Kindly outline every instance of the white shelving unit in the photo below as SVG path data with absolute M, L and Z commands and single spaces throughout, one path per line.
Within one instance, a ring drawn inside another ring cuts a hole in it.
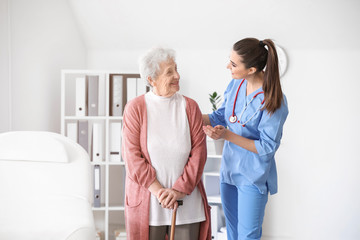
M 132 78 L 138 78 L 138 74 L 126 71 L 105 71 L 83 70 L 62 70 L 61 75 L 61 133 L 66 136 L 67 130 L 67 124 L 85 120 L 88 121 L 88 141 L 89 149 L 91 149 L 91 126 L 95 123 L 100 123 L 103 130 L 103 150 L 104 152 L 102 161 L 91 161 L 92 166 L 99 165 L 101 170 L 101 203 L 100 207 L 92 207 L 96 227 L 98 231 L 102 233 L 101 240 L 121 240 L 126 239 L 124 214 L 125 206 L 124 195 L 125 197 L 125 165 L 122 158 L 120 162 L 114 162 L 110 161 L 110 127 L 111 123 L 122 123 L 122 116 L 111 116 L 110 91 L 110 80 L 112 75 L 123 75 Z M 220 169 L 221 155 L 216 155 L 213 141 L 207 138 L 208 152 L 207 161 L 204 169 L 203 178 L 204 184 L 208 199 L 209 204 L 216 207 L 216 215 L 211 221 L 216 224 L 217 231 L 225 224 L 221 206 L 219 173 Z M 90 76 L 99 76 L 101 87 L 104 91 L 102 100 L 103 106 L 99 106 L 99 116 L 76 116 L 75 105 L 76 99 L 75 82 L 78 77 Z M 122 237 L 115 238 L 115 230 L 122 232 Z M 216 233 L 213 239 L 218 239 Z
M 207 137 L 207 148 L 208 152 L 207 159 L 204 170 L 203 175 L 203 181 L 209 205 L 211 205 L 212 209 L 211 215 L 212 231 L 212 239 L 217 240 L 223 240 L 218 233 L 220 230 L 220 228 L 225 226 L 225 218 L 223 212 L 221 203 L 220 190 L 220 167 L 222 155 L 215 154 L 215 146 L 213 140 Z M 224 234 L 220 235 L 223 236 Z
M 101 191 L 101 203 L 100 207 L 92 207 L 96 227 L 98 232 L 101 232 L 101 240 L 111 240 L 126 239 L 124 213 L 125 179 L 125 165 L 121 157 L 121 162 L 110 162 L 110 127 L 111 123 L 118 123 L 122 124 L 123 116 L 111 116 L 110 90 L 110 80 L 112 75 L 123 75 L 126 82 L 126 78 L 140 78 L 139 74 L 125 71 L 104 71 L 82 70 L 62 70 L 61 75 L 61 133 L 66 136 L 68 123 L 75 123 L 81 120 L 86 120 L 88 123 L 88 132 L 89 154 L 91 159 L 91 137 L 92 125 L 95 123 L 100 123 L 102 127 L 103 137 L 102 141 L 103 151 L 103 157 L 102 161 L 92 161 L 91 166 L 99 165 L 101 170 L 101 183 L 100 187 Z M 104 90 L 103 94 L 99 93 L 99 98 L 102 97 L 106 99 L 99 99 L 99 103 L 103 104 L 99 106 L 99 116 L 76 116 L 75 106 L 76 98 L 76 78 L 81 77 L 90 76 L 99 76 L 99 88 Z M 121 237 L 115 238 L 115 230 L 122 232 Z

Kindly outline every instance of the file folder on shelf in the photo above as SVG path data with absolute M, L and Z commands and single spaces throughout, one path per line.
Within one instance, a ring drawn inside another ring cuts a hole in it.
M 101 170 L 100 165 L 94 165 L 94 207 L 98 207 L 97 208 L 101 207 L 101 174 Z
M 76 116 L 80 116 L 80 117 L 88 115 L 87 114 L 86 102 L 87 100 L 87 82 L 85 77 L 79 77 L 77 78 L 76 79 L 76 99 L 75 108 L 76 106 L 75 112 Z
M 120 162 L 121 160 L 121 123 L 119 122 L 111 122 L 110 125 L 109 133 L 110 137 L 109 143 L 110 155 L 110 161 L 113 162 Z
M 113 116 L 121 116 L 123 112 L 123 106 L 124 106 L 126 102 L 124 100 L 124 89 L 123 76 L 119 75 L 111 75 L 110 84 L 110 115 Z
M 219 223 L 218 224 L 219 207 L 215 205 L 211 205 L 211 231 L 212 239 L 217 240 L 218 225 Z
M 147 86 L 142 78 L 138 78 L 136 79 L 137 83 L 137 96 L 139 96 L 145 94 L 148 90 L 149 86 L 148 88 Z
M 95 123 L 93 124 L 92 137 L 92 161 L 94 162 L 98 162 L 103 161 L 103 128 L 101 123 Z
M 74 142 L 78 143 L 78 123 L 76 122 L 72 123 L 67 123 L 67 131 L 66 136 L 74 141 Z
M 78 126 L 78 143 L 88 152 L 89 152 L 88 145 L 89 138 L 88 137 L 88 121 L 84 120 L 80 120 Z
M 137 96 L 137 78 L 127 78 L 127 102 L 128 102 L 133 99 Z
M 105 116 L 105 111 L 106 87 L 105 80 L 106 76 L 103 74 L 99 74 L 99 83 L 98 100 L 98 115 L 101 116 Z
M 88 88 L 88 116 L 98 116 L 99 114 L 98 108 L 99 94 L 99 76 L 87 76 Z

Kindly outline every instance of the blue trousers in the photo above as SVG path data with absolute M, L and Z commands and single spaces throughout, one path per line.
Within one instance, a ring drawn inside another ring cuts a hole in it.
M 266 204 L 268 200 L 268 194 L 261 194 L 257 188 L 251 185 L 239 186 L 230 185 L 225 183 L 221 183 L 220 189 L 223 208 L 225 216 L 227 233 L 227 240 L 260 240 L 262 233 L 262 226 Z

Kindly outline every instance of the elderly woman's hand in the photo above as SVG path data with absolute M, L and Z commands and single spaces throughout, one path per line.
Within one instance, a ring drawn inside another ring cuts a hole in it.
M 180 192 L 170 188 L 163 188 L 159 190 L 157 194 L 157 197 L 163 208 L 174 209 L 178 208 L 176 207 L 178 206 L 176 201 L 186 196 L 186 194 Z
M 221 125 L 216 125 L 218 126 L 213 127 L 209 125 L 205 126 L 203 126 L 203 130 L 205 134 L 211 138 L 216 140 L 219 139 L 224 138 L 225 132 L 226 132 L 226 128 L 225 127 Z

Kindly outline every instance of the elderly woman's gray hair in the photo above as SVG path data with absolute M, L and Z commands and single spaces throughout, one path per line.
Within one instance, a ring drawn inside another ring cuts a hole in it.
M 165 62 L 169 60 L 171 60 L 175 61 L 175 50 L 167 48 L 158 47 L 156 48 L 152 48 L 141 57 L 140 56 L 139 63 L 139 69 L 141 77 L 149 87 L 153 87 L 149 84 L 148 79 L 148 77 L 150 77 L 154 80 L 157 76 L 158 72 L 160 69 L 160 63 Z

